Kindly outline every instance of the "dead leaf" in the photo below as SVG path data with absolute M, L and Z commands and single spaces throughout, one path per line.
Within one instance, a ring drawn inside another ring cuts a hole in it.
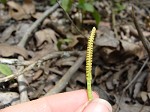
M 22 56 L 26 59 L 28 58 L 28 54 L 26 50 L 23 48 L 17 46 L 6 44 L 0 44 L 0 55 L 4 57 L 7 57 L 12 56 L 16 54 L 18 54 Z
M 61 71 L 57 69 L 59 68 L 54 67 L 56 68 L 48 68 L 49 71 L 61 76 L 63 76 L 64 73 Z
M 114 37 L 114 33 L 111 31 L 108 32 L 103 34 L 103 36 L 100 36 L 95 39 L 95 45 L 102 46 L 112 47 L 116 48 L 119 44 L 119 41 Z
M 32 13 L 32 17 L 36 19 L 38 19 L 42 17 L 43 15 L 43 13 L 37 12 L 33 14 Z M 49 24 L 51 24 L 51 20 L 48 18 L 47 18 L 42 22 L 42 26 L 40 27 L 43 27 Z
M 122 51 L 114 49 L 115 48 L 104 47 L 102 48 L 97 52 L 101 55 L 99 55 L 102 59 L 103 62 L 108 64 L 112 64 L 115 63 L 120 62 L 120 61 L 125 59 L 126 55 L 124 55 L 124 53 Z
M 99 66 L 96 66 L 94 71 L 95 73 L 94 74 L 94 78 L 95 78 L 102 75 L 103 71 L 102 70 Z
M 37 42 L 37 46 L 41 46 L 44 42 L 48 42 L 49 44 L 53 44 L 54 42 L 55 46 L 57 44 L 57 40 L 56 35 L 54 31 L 50 29 L 43 29 L 45 30 L 41 30 L 35 33 L 35 37 Z
M 37 12 L 34 14 L 32 14 L 32 17 L 36 19 L 39 19 L 42 15 L 43 17 L 43 13 Z
M 45 85 L 44 91 L 48 92 L 54 85 L 55 84 L 56 84 L 59 79 L 59 76 L 55 74 L 50 74 L 46 80 Z
M 78 87 L 78 83 L 82 84 L 86 84 L 86 77 L 85 73 L 78 71 L 73 75 L 73 76 L 69 82 L 69 84 L 72 89 L 76 89 Z
M 76 46 L 79 41 L 78 38 L 80 37 L 76 36 L 74 37 L 73 37 L 71 42 L 69 44 L 69 48 L 74 48 L 72 47 Z
M 55 63 L 57 66 L 72 66 L 77 59 L 76 57 L 70 57 L 68 58 L 62 58 Z
M 19 43 L 19 42 L 22 38 L 22 37 L 27 31 L 30 27 L 30 24 L 26 23 L 22 23 L 24 22 L 21 23 L 17 25 L 17 29 L 15 35 L 15 41 Z
M 16 30 L 16 26 L 14 25 L 12 25 L 10 26 L 3 31 L 5 32 L 3 32 L 1 37 L 0 42 L 4 42 L 8 39 L 9 39 L 12 33 Z
M 140 76 L 138 78 L 135 83 L 135 87 L 133 91 L 133 96 L 135 99 L 140 92 L 145 79 L 147 78 L 148 72 L 144 71 L 145 72 L 142 72 Z
M 137 30 L 131 25 L 124 25 L 120 27 L 125 31 L 123 32 L 128 32 L 132 35 L 136 37 L 139 37 Z M 142 31 L 142 32 L 144 36 L 145 37 L 149 37 L 150 36 L 150 32 L 146 31 Z
M 147 82 L 147 91 L 150 92 L 150 73 L 148 73 Z
M 149 92 L 147 93 L 149 100 L 150 98 L 150 93 Z
M 142 91 L 140 94 L 141 97 L 143 102 L 146 102 L 148 99 L 147 92 Z
M 33 4 L 33 0 L 24 0 L 23 6 L 22 6 L 26 13 L 29 14 L 34 14 L 35 12 L 35 5 Z
M 135 55 L 136 56 L 140 58 L 138 59 L 142 59 L 143 58 L 145 54 L 143 46 L 139 43 L 132 43 L 127 41 L 121 40 L 120 41 L 125 52 L 128 52 Z
M 120 104 L 120 108 L 119 112 L 149 112 L 150 108 L 149 106 L 144 106 L 140 104 L 130 104 L 130 105 L 126 103 L 122 102 Z M 113 112 L 115 112 L 115 110 L 117 109 L 113 108 L 114 111 Z M 114 107 L 114 106 L 113 105 L 113 107 Z M 142 109 L 142 110 L 141 111 L 141 109 Z
M 5 10 L 6 8 L 6 6 L 5 5 L 1 3 L 0 6 L 0 25 L 3 25 L 6 21 L 10 19 L 10 17 L 8 13 L 9 12 Z
M 31 17 L 30 15 L 34 13 L 35 13 L 35 5 L 34 5 L 32 0 L 24 0 L 24 2 L 22 6 L 19 4 L 13 1 L 8 1 L 7 3 L 10 8 L 9 7 L 9 12 L 10 16 L 16 20 L 18 20 L 27 19 Z
M 99 84 L 100 84 L 107 81 L 108 78 L 112 76 L 110 75 L 114 74 L 110 71 L 108 72 L 104 75 L 103 75 L 100 77 L 96 78 L 96 83 Z
M 10 8 L 9 7 L 9 12 L 10 16 L 16 20 L 28 19 L 30 17 L 25 11 L 21 5 L 13 1 L 8 1 L 7 3 Z
M 113 84 L 113 77 L 109 77 L 109 79 L 107 79 L 106 86 L 108 90 L 113 90 L 115 88 Z
M 36 80 L 42 75 L 43 71 L 44 70 L 39 69 L 39 70 L 35 72 L 33 77 L 32 78 L 34 82 Z
M 56 50 L 52 44 L 46 44 L 43 48 L 43 49 L 37 52 L 35 52 L 35 54 L 30 61 L 32 62 L 33 60 L 33 62 L 38 60 L 42 58 L 44 56 L 55 51 L 56 51 Z
M 1 95 L 0 100 L 0 107 L 4 106 L 5 107 L 4 105 L 13 105 L 21 103 L 20 102 L 19 98 L 19 94 L 15 92 L 0 92 L 0 97 Z

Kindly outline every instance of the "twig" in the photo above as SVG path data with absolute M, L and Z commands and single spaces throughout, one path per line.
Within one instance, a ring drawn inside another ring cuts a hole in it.
M 57 2 L 54 6 L 47 10 L 43 13 L 43 16 L 42 16 L 34 22 L 31 26 L 27 31 L 18 45 L 19 46 L 23 47 L 21 46 L 25 47 L 26 44 L 28 39 L 30 38 L 28 37 L 32 34 L 33 30 L 34 32 L 35 30 L 41 23 L 46 17 L 56 10 L 59 6 L 59 5 Z
M 118 105 L 118 106 L 115 112 L 118 112 L 119 110 L 119 105 L 121 101 L 123 96 L 126 91 L 137 79 L 140 75 L 142 71 L 146 65 L 149 60 L 149 58 L 147 58 L 142 66 L 136 75 L 133 79 L 123 90 L 123 92 L 119 100 Z
M 144 36 L 139 26 L 137 19 L 136 19 L 133 7 L 132 8 L 132 13 L 133 21 L 138 32 L 140 40 L 141 40 L 144 46 L 148 53 L 148 54 L 150 58 L 150 43 Z
M 4 58 L 0 58 L 0 63 L 8 64 L 12 65 L 13 64 L 17 64 L 17 65 L 21 63 L 18 59 L 10 59 Z
M 20 42 L 19 42 L 18 46 L 21 47 L 25 47 L 25 46 L 27 42 L 27 41 L 32 33 L 34 30 L 35 32 L 35 30 L 47 16 L 57 9 L 59 6 L 58 4 L 55 4 L 53 7 L 47 10 L 43 13 L 43 16 L 36 20 L 32 25 L 27 31 Z M 26 89 L 26 80 L 22 72 L 21 75 L 18 76 L 17 79 L 19 86 L 20 97 L 20 101 L 23 102 L 29 101 Z M 24 86 L 23 84 L 20 84 L 20 82 L 24 82 Z M 22 91 L 23 90 L 25 91 Z
M 17 79 L 19 87 L 18 88 L 18 89 L 20 93 L 20 99 L 21 103 L 29 101 L 28 95 L 27 92 L 27 85 L 26 81 L 27 83 L 25 76 L 24 78 L 24 74 L 21 74 Z M 24 68 L 23 66 L 22 68 Z
M 59 5 L 63 10 L 63 11 L 66 15 L 69 20 L 78 32 L 85 38 L 87 38 L 79 29 L 72 20 L 69 15 L 63 8 L 58 1 L 57 2 Z
M 142 71 L 148 62 L 149 60 L 149 58 L 147 58 L 142 66 L 135 77 L 133 79 L 123 90 L 124 93 L 137 79 L 140 75 Z
M 4 58 L 0 58 L 0 63 L 11 65 L 23 66 L 27 66 L 33 63 L 33 61 L 32 61 L 28 60 L 30 61 L 25 61 L 24 59 L 24 61 L 17 59 L 12 59 Z
M 6 77 L 2 78 L 0 78 L 0 83 L 3 82 L 5 82 L 9 80 L 19 76 L 19 75 L 24 73 L 32 69 L 33 69 L 34 66 L 38 65 L 38 64 L 51 59 L 54 58 L 66 56 L 67 57 L 71 55 L 81 55 L 85 52 L 83 51 L 64 51 L 66 52 L 61 51 L 59 52 L 54 52 L 45 56 L 41 59 L 35 62 L 29 61 L 24 61 L 27 63 L 26 66 L 28 63 L 29 67 L 28 65 L 25 69 L 21 70 L 18 70 L 18 72 L 10 75 Z
M 18 88 L 20 95 L 20 101 L 21 103 L 29 101 L 28 95 L 27 92 L 27 82 L 25 76 L 24 78 L 24 73 L 21 73 L 17 78 L 18 84 Z M 22 69 L 25 67 L 22 66 L 18 68 Z
M 58 82 L 51 90 L 47 92 L 48 93 L 44 95 L 46 96 L 58 93 L 62 91 L 66 86 L 73 75 L 79 68 L 85 60 L 85 51 L 82 56 L 78 58 L 78 59 L 75 63 L 66 73 Z
M 49 27 L 55 31 L 55 32 L 59 34 L 61 38 L 66 38 L 66 36 L 65 32 L 61 31 L 58 27 L 58 25 L 57 27 L 54 23 L 50 22 L 49 25 Z
M 114 33 L 117 39 L 119 39 L 116 26 L 116 22 L 115 15 L 116 15 L 113 7 L 112 8 L 112 27 L 114 31 Z

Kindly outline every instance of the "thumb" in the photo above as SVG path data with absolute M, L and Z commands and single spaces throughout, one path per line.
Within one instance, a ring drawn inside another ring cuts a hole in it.
M 110 104 L 110 102 L 109 104 L 106 100 L 97 98 L 89 102 L 87 102 L 79 108 L 76 112 L 112 112 L 112 108 Z

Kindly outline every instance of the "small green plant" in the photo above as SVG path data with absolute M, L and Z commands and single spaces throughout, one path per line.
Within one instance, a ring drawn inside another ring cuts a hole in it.
M 97 25 L 98 25 L 101 19 L 100 15 L 96 9 L 95 9 L 93 5 L 93 1 L 92 0 L 88 2 L 89 1 L 83 0 L 79 0 L 78 4 L 78 8 L 81 9 L 82 13 L 83 11 L 83 14 L 87 12 L 91 13 L 93 16 L 95 20 Z
M 61 48 L 62 44 L 67 44 L 71 42 L 72 40 L 67 38 L 65 39 L 59 39 L 57 44 L 57 48 L 60 50 L 63 50 Z
M 5 64 L 0 64 L 0 72 L 4 75 L 8 76 L 12 74 L 12 70 Z
M 113 2 L 114 7 L 113 5 L 115 13 L 119 13 L 125 9 L 125 7 L 122 2 Z
M 96 33 L 96 29 L 94 26 L 91 32 L 91 34 L 88 40 L 87 48 L 86 59 L 86 73 L 87 87 L 88 99 L 91 100 L 93 99 L 92 92 L 92 86 L 91 88 L 92 82 L 92 64 L 93 52 L 93 48 L 94 38 Z
M 0 3 L 5 4 L 7 3 L 7 0 L 0 0 Z
M 69 12 L 71 8 L 73 1 L 74 0 L 62 0 L 62 6 L 65 11 Z
M 77 5 L 77 7 L 80 11 L 81 9 L 81 13 L 82 11 L 83 16 L 87 13 L 91 13 L 95 20 L 97 25 L 98 25 L 99 21 L 100 23 L 101 18 L 100 14 L 98 12 L 94 7 L 93 5 L 94 1 L 95 0 L 78 0 Z M 62 0 L 62 3 L 61 4 L 63 8 L 66 12 L 69 12 L 73 4 L 74 2 L 75 4 L 74 0 Z M 51 0 L 51 3 L 55 3 L 57 1 L 55 0 Z
M 50 0 L 50 5 L 54 5 L 57 1 L 58 0 Z

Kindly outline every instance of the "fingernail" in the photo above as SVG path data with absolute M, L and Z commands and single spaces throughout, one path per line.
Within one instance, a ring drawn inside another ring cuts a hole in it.
M 110 103 L 103 99 L 101 99 L 97 98 L 93 100 L 89 103 L 88 104 L 84 109 L 84 111 L 82 112 L 112 112 L 112 108 L 110 104 Z

